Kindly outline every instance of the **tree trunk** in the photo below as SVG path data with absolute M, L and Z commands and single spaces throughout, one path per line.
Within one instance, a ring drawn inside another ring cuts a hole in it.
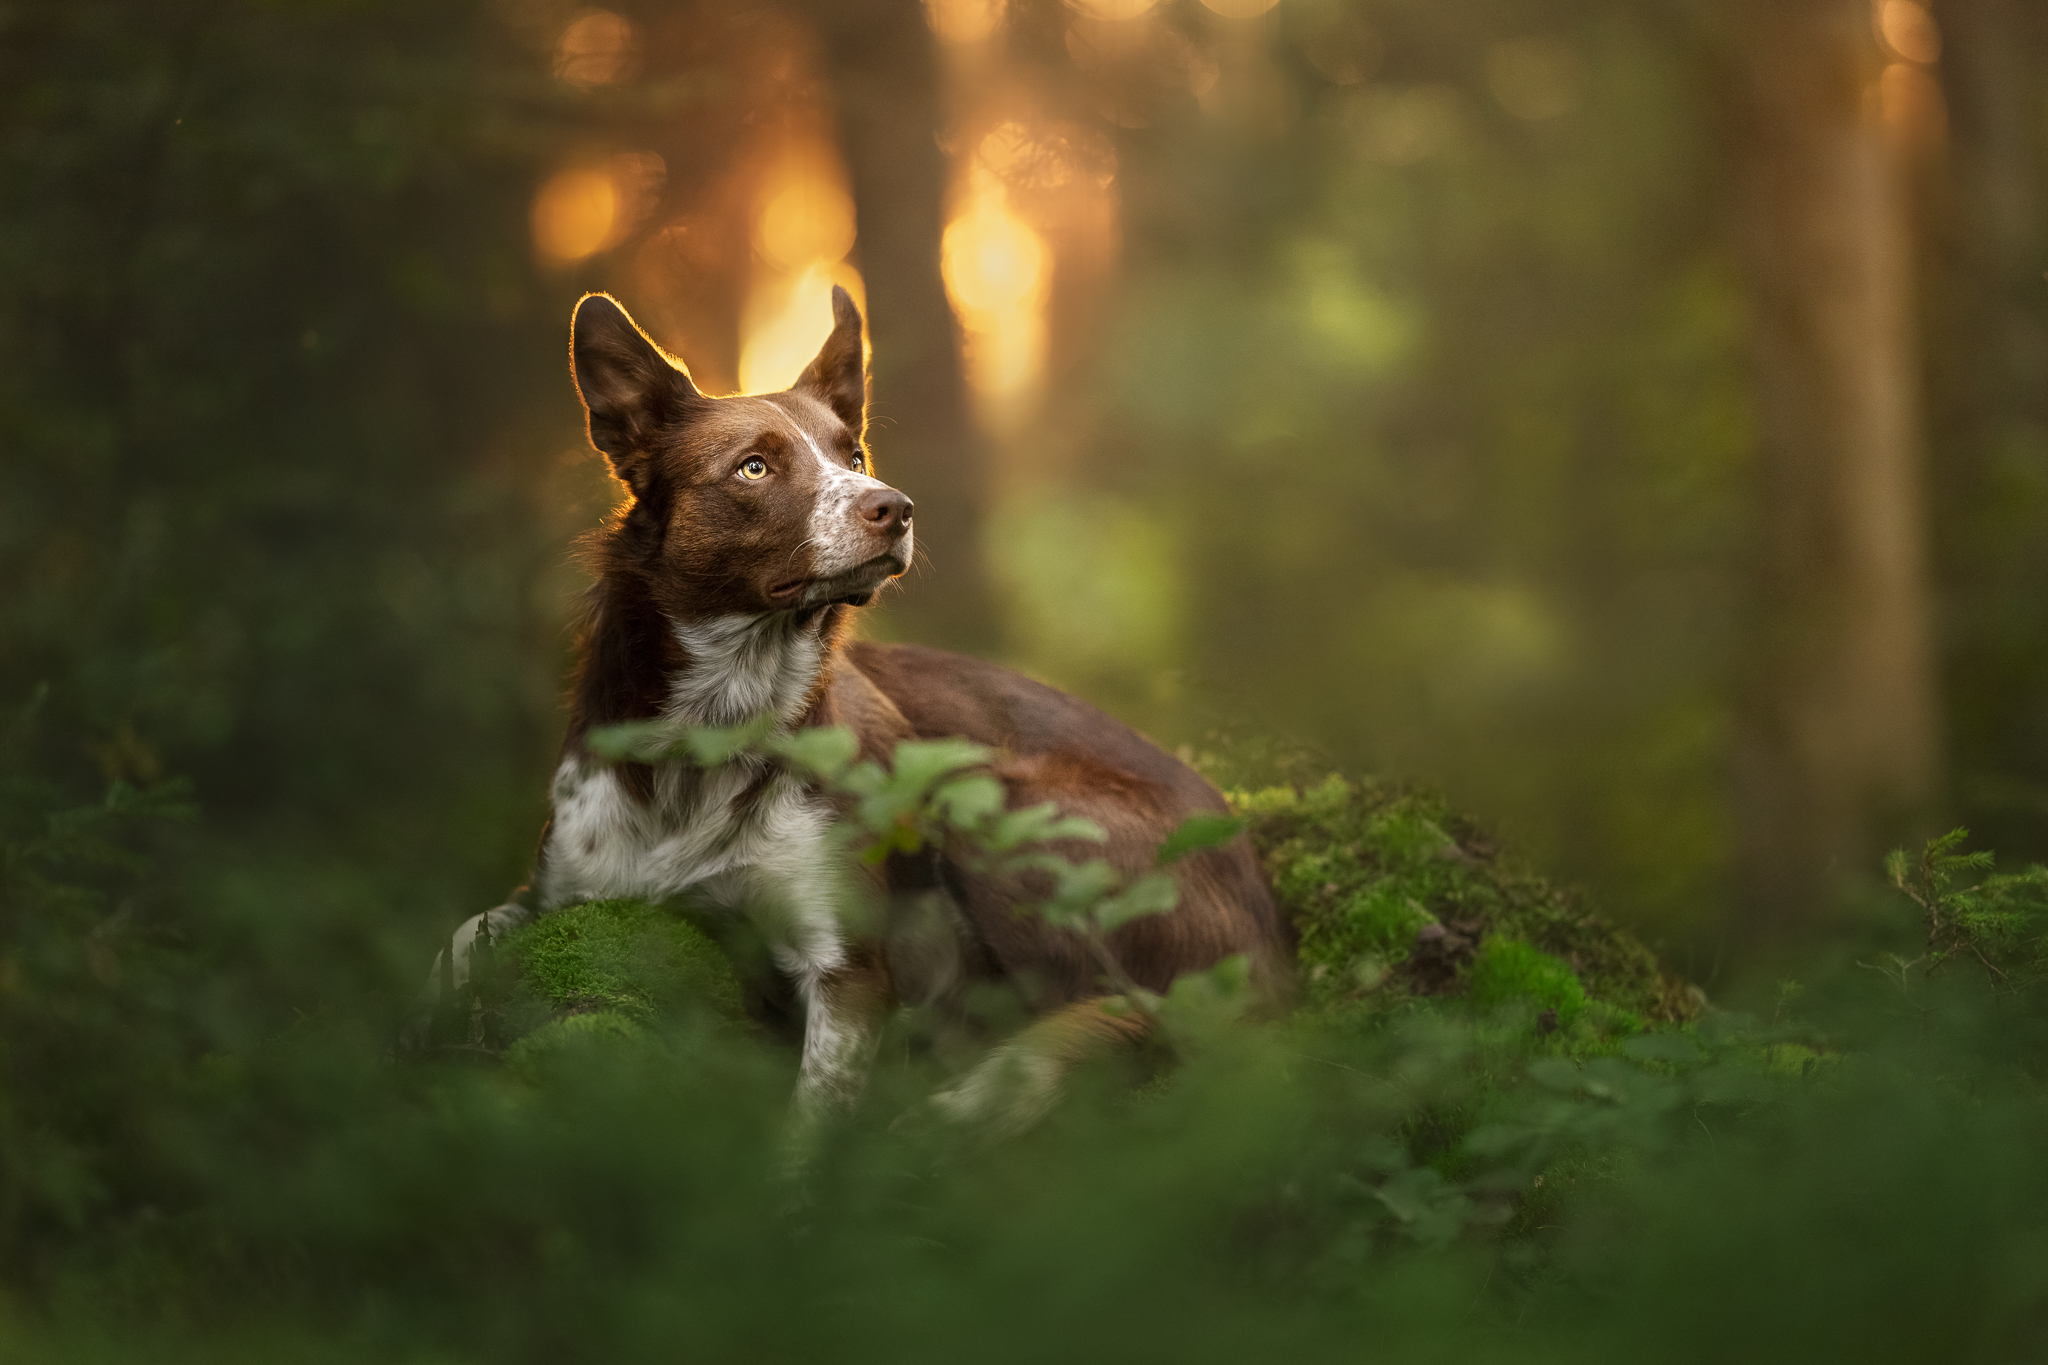
M 1934 788 L 1940 749 L 1926 579 L 1907 201 L 1897 152 L 1887 142 L 1875 90 L 1881 62 L 1867 0 L 1752 0 L 1743 8 L 1734 78 L 1739 133 L 1739 240 L 1753 307 L 1756 420 L 1761 500 L 1761 627 L 1739 728 L 1738 779 L 1748 929 L 1764 943 L 1793 937 L 1823 921 L 1842 882 L 1870 868 L 1889 823 L 1921 806 Z
M 857 260 L 866 283 L 873 354 L 873 444 L 882 476 L 914 497 L 918 561 L 891 613 L 907 632 L 932 642 L 975 650 L 995 643 L 979 545 L 983 494 L 981 444 L 966 391 L 959 332 L 939 272 L 947 172 L 937 139 L 945 117 L 938 57 L 919 0 L 815 0 L 811 7 L 836 88 L 839 123 L 852 180 L 857 220 Z
M 2048 126 L 2040 118 L 2048 88 L 2048 18 L 2036 0 L 1942 0 L 1933 8 L 1941 26 L 1950 133 L 1949 157 L 1927 186 L 1933 232 L 1925 254 L 1930 283 L 1928 380 L 1932 453 L 1940 472 L 1935 499 L 1940 581 L 1959 609 L 1945 632 L 1955 774 L 1963 812 L 1985 845 L 2017 858 L 2048 858 L 2041 817 L 2048 781 L 2048 731 L 2041 719 L 2048 690 L 2048 653 L 2040 642 L 2041 601 L 2048 584 L 2048 547 L 2042 544 L 2039 472 L 2048 461 L 2048 291 L 2041 278 L 2048 254 Z

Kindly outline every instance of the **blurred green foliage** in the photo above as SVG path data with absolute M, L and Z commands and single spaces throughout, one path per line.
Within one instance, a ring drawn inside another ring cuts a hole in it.
M 202 1052 L 161 1046 L 205 1033 L 205 963 L 175 954 L 127 957 L 119 977 L 11 956 L 0 1238 L 11 1301 L 0 1344 L 33 1359 L 627 1360 L 713 1357 L 954 1358 L 963 1346 L 1004 1361 L 1074 1346 L 1185 1355 L 1511 1359 L 1804 1358 L 1849 1338 L 1864 1357 L 2006 1359 L 2033 1352 L 2048 1291 L 2034 1135 L 2048 1110 L 2034 1067 L 2048 1032 L 2035 992 L 1990 992 L 1986 975 L 1962 970 L 1904 984 L 1852 969 L 1813 982 L 1808 1012 L 1767 1022 L 1719 1010 L 1686 1028 L 1591 1045 L 1529 1027 L 1561 963 L 1505 937 L 1479 955 L 1471 1002 L 1184 1034 L 1176 1068 L 1140 1090 L 1112 1068 L 1079 1078 L 1067 1103 L 1030 1136 L 1001 1145 L 898 1119 L 943 1079 L 934 1063 L 891 1037 L 860 1112 L 832 1131 L 798 1185 L 780 1159 L 793 1059 L 686 1007 L 562 1030 L 503 1070 L 450 1061 L 391 1065 L 348 1019 L 308 1018 L 281 1034 Z M 36 915 L 135 887 L 143 867 L 11 841 L 8 867 L 41 860 L 7 903 Z M 62 1000 L 63 1035 L 45 1054 L 96 1066 L 96 1090 L 22 1074 L 25 986 L 43 1011 Z M 556 949 L 646 927 L 650 912 L 611 906 L 558 931 Z M 1903 908 L 1887 938 L 1900 948 L 1925 929 Z M 91 821 L 45 809 L 51 839 Z
M 611 265 L 552 275 L 533 266 L 525 219 L 535 184 L 566 157 L 689 120 L 731 88 L 711 49 L 648 83 L 592 95 L 553 81 L 514 4 L 73 1 L 0 7 L 0 697 L 12 716 L 0 768 L 0 1350 L 13 1359 L 487 1360 L 1108 1355 L 1600 1359 L 2031 1358 L 2045 1347 L 2039 877 L 1979 878 L 1945 846 L 1894 868 L 1923 922 L 1896 915 L 1763 1020 L 1725 1011 L 1635 1034 L 1684 1013 L 1649 955 L 1489 847 L 1438 797 L 1360 782 L 1249 789 L 1243 804 L 1302 932 L 1316 1005 L 1286 1026 L 1211 1032 L 1163 1081 L 1094 1075 L 1041 1131 L 999 1147 L 895 1123 L 945 1076 L 893 1037 L 866 1102 L 793 1192 L 779 1158 L 793 1059 L 672 1002 L 723 989 L 696 939 L 642 907 L 590 908 L 527 939 L 550 1011 L 603 999 L 514 1069 L 382 1060 L 437 935 L 519 879 L 540 816 L 574 574 L 563 550 L 611 501 L 561 371 L 562 318 Z M 1285 0 L 1212 109 L 1182 91 L 1117 139 L 1126 264 L 1100 353 L 1031 435 L 1069 474 L 994 517 L 1018 656 L 1176 737 L 1279 730 L 1358 769 L 1427 772 L 1636 917 L 1710 916 L 1724 903 L 1726 722 L 1748 520 L 1741 309 L 1715 212 L 1723 175 L 1700 5 L 1472 1 L 1331 6 Z M 2019 404 L 1949 439 L 1974 462 L 1941 492 L 1959 613 L 1952 725 L 1975 802 L 2021 858 L 2039 852 L 2038 417 Z M 1331 1009 L 1412 962 L 1431 923 L 1465 939 L 1463 1003 Z M 1372 80 L 1336 80 L 1317 64 L 1347 14 L 1376 35 Z M 1537 119 L 1524 76 L 1544 63 L 1571 98 Z M 628 996 L 616 971 L 652 957 L 676 985 Z M 576 1046 L 609 1029 L 647 1046 Z
M 580 443 L 574 395 L 562 378 L 562 323 L 575 283 L 534 273 L 525 210 L 538 174 L 592 122 L 503 23 L 475 4 L 88 4 L 6 7 L 0 55 L 0 112 L 10 207 L 0 228 L 0 579 L 0 696 L 50 689 L 38 763 L 77 782 L 98 771 L 139 785 L 172 771 L 191 778 L 237 867 L 212 894 L 273 901 L 294 885 L 336 885 L 413 910 L 411 952 L 487 885 L 516 883 L 538 818 L 573 578 L 563 548 L 607 502 L 595 467 L 559 461 Z M 341 936 L 371 929 L 352 908 Z M 317 919 L 318 889 L 297 910 Z

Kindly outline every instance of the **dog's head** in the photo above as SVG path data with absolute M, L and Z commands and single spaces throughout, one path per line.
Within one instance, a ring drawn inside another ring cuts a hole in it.
M 574 310 L 571 344 L 572 371 L 587 413 L 589 438 L 634 496 L 609 537 L 609 557 L 644 575 L 657 601 L 673 619 L 816 609 L 835 602 L 865 604 L 886 580 L 906 572 L 912 558 L 911 499 L 874 477 L 863 439 L 867 396 L 861 317 L 846 291 L 834 289 L 835 329 L 790 390 L 768 394 L 715 398 L 699 393 L 683 366 L 648 338 L 615 300 L 604 294 L 586 295 Z

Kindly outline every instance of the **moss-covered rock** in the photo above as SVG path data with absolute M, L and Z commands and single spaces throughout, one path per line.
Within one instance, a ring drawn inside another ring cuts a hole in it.
M 542 1058 L 589 1041 L 612 1041 L 641 1036 L 662 1022 L 744 1024 L 743 989 L 723 948 L 682 916 L 643 900 L 614 899 L 567 906 L 542 916 L 479 952 L 472 964 L 472 986 L 457 1006 L 455 1029 L 467 1036 L 457 1047 L 503 1053 L 520 1069 L 529 1069 Z
M 1550 1013 L 1547 1023 L 1564 1027 L 1590 1011 L 1604 1031 L 1639 1029 L 1643 1020 L 1679 1021 L 1698 1012 L 1698 992 L 1669 973 L 1641 941 L 1586 909 L 1572 896 L 1506 858 L 1478 827 L 1427 791 L 1331 775 L 1318 785 L 1278 786 L 1229 794 L 1297 932 L 1304 1004 L 1313 1010 L 1423 996 L 1465 994 L 1486 1005 L 1523 999 Z
M 612 899 L 569 906 L 544 915 L 507 937 L 504 950 L 517 965 L 522 983 L 556 1010 L 567 1013 L 610 1011 L 642 1024 L 678 1010 L 707 1008 L 725 1019 L 743 1017 L 741 989 L 723 948 L 686 919 L 640 899 Z

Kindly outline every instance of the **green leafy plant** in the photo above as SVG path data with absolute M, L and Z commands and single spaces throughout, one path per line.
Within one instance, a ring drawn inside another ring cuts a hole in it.
M 1888 881 L 1921 910 L 1926 947 L 1914 957 L 1888 952 L 1876 964 L 1866 964 L 1908 989 L 1915 978 L 1936 973 L 1951 961 L 1966 957 L 1982 966 L 1995 990 L 2020 990 L 2038 983 L 2048 971 L 2048 869 L 2037 865 L 2012 874 L 1994 874 L 1995 856 L 1984 850 L 1963 851 L 1970 832 L 1961 826 L 1927 841 L 1916 858 L 1899 848 L 1884 860 Z
M 848 729 L 828 726 L 778 734 L 766 721 L 729 729 L 677 728 L 658 721 L 609 728 L 592 734 L 592 751 L 612 761 L 687 761 L 707 768 L 750 758 L 773 765 L 847 803 L 837 837 L 869 865 L 939 844 L 990 876 L 1022 879 L 1035 890 L 1025 910 L 1077 935 L 1115 995 L 1108 1007 L 1142 1014 L 1163 1039 L 1172 1036 L 1158 996 L 1130 979 L 1108 944 L 1108 936 L 1132 920 L 1173 910 L 1178 891 L 1165 866 L 1200 850 L 1221 845 L 1244 830 L 1241 817 L 1200 811 L 1186 819 L 1157 850 L 1158 870 L 1127 878 L 1103 858 L 1078 858 L 1053 848 L 1103 842 L 1107 835 L 1086 818 L 1062 815 L 1052 801 L 1011 810 L 988 747 L 958 738 L 901 741 L 886 763 L 860 758 L 858 738 Z M 1215 976 L 1210 986 L 1226 994 L 1245 977 L 1240 963 Z

